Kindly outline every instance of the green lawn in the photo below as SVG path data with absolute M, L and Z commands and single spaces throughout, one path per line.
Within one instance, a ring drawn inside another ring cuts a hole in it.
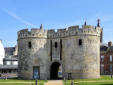
M 8 84 L 4 84 L 0 83 L 0 85 L 36 85 L 34 84 L 18 84 L 16 83 L 10 84 L 6 83 Z M 37 84 L 40 85 L 45 85 L 43 83 L 39 83 L 41 84 Z
M 76 85 L 113 85 L 113 82 L 94 82 L 90 83 L 83 83 L 73 84 Z M 66 83 L 68 84 L 64 84 L 67 85 L 72 85 L 70 83 Z
M 113 85 L 113 80 L 112 82 L 113 78 L 111 78 L 111 77 L 106 75 L 102 75 L 100 78 L 96 79 L 81 79 L 71 80 L 67 80 L 65 85 L 72 85 L 70 84 L 72 80 L 74 82 L 76 83 L 73 85 Z M 112 80 L 110 81 L 103 81 L 105 80 Z M 90 82 L 87 82 L 88 81 Z M 94 82 L 93 83 L 93 81 L 94 81 Z
M 76 83 L 73 85 L 113 85 L 113 77 L 112 80 L 110 76 L 104 76 L 106 75 L 99 77 L 101 78 L 95 79 L 81 79 L 71 80 L 67 80 L 65 85 L 72 85 L 70 84 L 72 80 L 74 82 Z M 21 80 L 15 79 L 11 79 L 3 80 L 5 79 L 0 79 L 0 84 L 1 85 L 35 85 L 35 83 L 33 84 L 27 83 L 29 84 L 24 84 L 20 83 L 20 84 L 15 82 L 19 82 L 35 82 L 35 80 Z M 45 82 L 47 82 L 47 80 L 38 80 L 38 85 L 44 85 Z M 5 83 L 1 83 L 2 82 L 14 82 L 16 83 L 11 84 L 7 83 L 3 84 Z M 103 81 L 105 80 L 111 80 L 109 81 Z M 85 82 L 88 81 L 90 82 Z M 95 82 L 92 82 L 93 81 Z
M 113 82 L 97 82 L 93 83 L 81 83 L 77 85 L 113 85 Z M 76 85 L 76 84 L 75 83 L 75 85 Z
M 35 85 L 35 81 L 36 80 L 21 80 L 15 79 L 11 79 L 3 80 L 5 79 L 0 79 L 0 85 Z M 38 85 L 44 85 L 45 82 L 47 82 L 47 80 L 38 80 Z M 25 84 L 27 83 L 15 83 L 17 82 L 34 82 L 33 84 L 29 83 Z M 5 82 L 14 82 L 14 83 L 10 83 L 12 84 L 8 83 L 4 83 Z M 2 83 L 2 82 L 3 82 L 3 83 Z
M 68 82 L 75 81 L 73 82 L 82 81 L 86 81 L 99 80 L 113 80 L 113 78 L 109 77 L 111 76 L 106 75 L 102 75 L 100 78 L 94 79 L 81 79 L 71 80 L 67 80 L 67 82 Z
M 35 82 L 35 80 L 24 80 L 14 79 L 10 79 L 4 80 L 6 79 L 0 79 L 0 82 Z M 38 82 L 47 82 L 47 80 L 38 80 Z

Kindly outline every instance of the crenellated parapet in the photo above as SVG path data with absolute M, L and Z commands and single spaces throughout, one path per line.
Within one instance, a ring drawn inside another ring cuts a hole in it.
M 57 32 L 54 30 L 48 30 L 47 36 L 49 37 L 47 38 L 60 38 L 74 36 L 79 35 L 83 36 L 81 35 L 89 35 L 96 36 L 100 36 L 101 28 L 100 27 L 96 27 L 88 25 L 83 25 L 82 28 L 79 28 L 79 26 L 73 26 L 66 28 L 62 29 L 58 29 Z
M 96 36 L 100 36 L 101 28 L 96 26 L 95 27 L 90 25 L 83 25 L 81 29 L 78 25 L 76 26 L 71 26 L 67 28 L 59 29 L 56 31 L 54 29 L 46 30 L 38 28 L 32 28 L 30 32 L 28 29 L 26 29 L 20 30 L 18 33 L 18 38 L 26 38 L 30 37 L 45 38 L 60 38 L 73 36 L 82 35 L 80 36 L 84 35 L 82 36 L 87 35 Z
M 30 38 L 31 36 L 31 38 L 35 37 L 42 38 L 47 38 L 47 30 L 35 28 L 32 28 L 30 32 L 28 29 L 26 29 L 20 30 L 18 33 L 18 39 L 23 38 Z

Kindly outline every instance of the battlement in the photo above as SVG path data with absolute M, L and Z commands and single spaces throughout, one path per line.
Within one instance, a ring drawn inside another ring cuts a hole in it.
M 22 38 L 31 37 L 36 37 L 43 38 L 47 38 L 47 30 L 36 28 L 32 28 L 30 32 L 28 29 L 26 29 L 20 30 L 18 33 L 18 38 Z
M 101 28 L 96 26 L 87 25 L 83 25 L 81 29 L 78 25 L 76 26 L 71 26 L 67 28 L 59 29 L 58 28 L 56 32 L 55 29 L 46 30 L 38 28 L 32 28 L 30 32 L 28 29 L 26 29 L 20 30 L 18 33 L 18 38 L 34 37 L 43 38 L 59 38 L 72 36 L 76 35 L 74 36 L 79 35 L 89 35 L 100 36 Z
M 97 27 L 89 25 L 83 25 L 81 29 L 78 25 L 76 26 L 71 26 L 67 28 L 62 29 L 58 29 L 57 32 L 53 29 L 52 30 L 48 30 L 47 36 L 49 37 L 47 38 L 59 38 L 62 37 L 60 38 L 65 37 L 73 36 L 76 35 L 74 36 L 79 35 L 89 35 L 100 36 L 101 28 L 99 27 Z

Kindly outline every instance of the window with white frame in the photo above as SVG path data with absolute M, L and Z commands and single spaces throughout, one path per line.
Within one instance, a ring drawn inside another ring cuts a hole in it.
M 112 56 L 111 54 L 109 60 L 110 58 L 110 62 L 112 62 Z
M 13 65 L 18 65 L 18 62 L 17 61 L 13 61 Z
M 101 64 L 101 72 L 103 75 L 104 71 L 104 64 Z
M 6 64 L 7 65 L 11 65 L 11 61 L 7 61 Z
M 101 56 L 101 60 L 103 63 L 104 59 L 104 55 Z

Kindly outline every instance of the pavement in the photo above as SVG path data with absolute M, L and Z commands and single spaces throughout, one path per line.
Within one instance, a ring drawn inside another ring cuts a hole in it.
M 63 85 L 63 84 L 62 80 L 50 80 L 43 85 Z

